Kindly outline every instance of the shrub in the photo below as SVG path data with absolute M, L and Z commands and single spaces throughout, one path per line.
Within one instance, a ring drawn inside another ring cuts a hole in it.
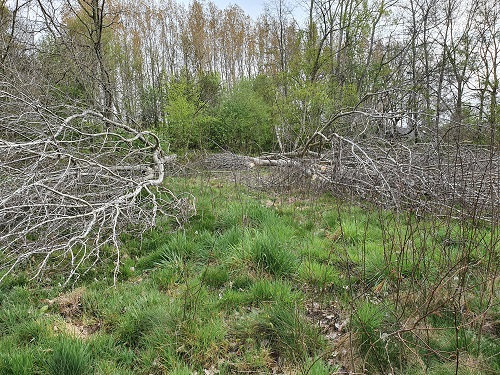
M 267 151 L 271 151 L 274 140 L 273 128 L 271 124 L 271 107 L 265 102 L 260 94 L 253 90 L 252 85 L 250 81 L 241 81 L 232 91 L 225 96 L 219 108 L 218 121 L 213 123 L 213 127 L 210 133 L 210 138 L 213 142 L 215 146 L 223 145 L 234 151 L 247 153 Z

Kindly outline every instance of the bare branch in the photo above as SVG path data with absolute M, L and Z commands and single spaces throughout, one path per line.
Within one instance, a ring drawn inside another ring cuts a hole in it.
M 9 273 L 21 266 L 30 270 L 36 278 L 52 268 L 66 275 L 66 282 L 79 276 L 100 260 L 100 253 L 105 248 L 111 248 L 116 255 L 115 281 L 120 267 L 119 235 L 125 228 L 141 233 L 155 225 L 158 219 L 166 214 L 180 224 L 194 214 L 194 198 L 187 194 L 178 196 L 162 186 L 165 175 L 164 163 L 172 161 L 175 157 L 163 155 L 157 136 L 147 131 L 138 131 L 125 124 L 110 120 L 95 111 L 63 107 L 49 108 L 7 85 L 0 94 L 0 282 Z

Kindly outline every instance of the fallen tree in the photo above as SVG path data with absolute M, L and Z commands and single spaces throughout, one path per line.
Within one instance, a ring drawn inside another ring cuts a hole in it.
M 420 143 L 396 142 L 374 137 L 363 139 L 354 139 L 335 133 L 329 138 L 324 139 L 326 144 L 321 153 L 309 152 L 304 155 L 300 152 L 269 154 L 258 157 L 241 156 L 229 153 L 208 155 L 201 164 L 205 169 L 234 170 L 247 170 L 259 167 L 272 167 L 274 172 L 259 176 L 258 181 L 248 181 L 254 186 L 282 191 L 299 188 L 326 190 L 343 198 L 351 196 L 373 202 L 387 208 L 399 210 L 411 210 L 418 214 L 426 212 L 460 218 L 469 217 L 488 221 L 497 220 L 500 209 L 500 156 L 495 147 L 461 143 L 440 145 L 439 150 L 434 143 Z
M 120 264 L 120 235 L 125 229 L 140 234 L 154 226 L 158 219 L 167 217 L 182 225 L 194 212 L 194 198 L 188 193 L 177 195 L 162 185 L 165 175 L 165 164 L 173 162 L 175 156 L 164 155 L 156 135 L 148 131 L 139 131 L 125 124 L 111 120 L 92 110 L 83 110 L 67 106 L 48 106 L 6 84 L 0 91 L 0 282 L 10 273 L 19 268 L 27 269 L 35 279 L 50 270 L 65 274 L 66 282 L 76 279 L 100 260 L 103 252 L 114 254 L 115 261 L 114 280 L 118 275 Z

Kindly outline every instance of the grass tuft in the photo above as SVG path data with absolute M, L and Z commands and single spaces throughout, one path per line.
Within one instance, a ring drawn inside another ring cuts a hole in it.
M 276 232 L 266 231 L 256 233 L 251 246 L 252 259 L 257 268 L 277 277 L 285 277 L 290 276 L 297 271 L 299 261 L 293 250 L 289 247 L 290 245 L 285 238 L 279 236 Z
M 52 351 L 47 360 L 47 370 L 50 375 L 87 375 L 93 373 L 93 363 L 91 353 L 87 344 L 76 338 L 70 338 L 63 336 L 59 336 L 52 347 Z
M 310 357 L 314 356 L 319 353 L 321 349 L 325 347 L 325 342 L 316 327 L 307 322 L 295 305 L 280 303 L 274 303 L 265 306 L 254 319 L 253 326 L 254 334 L 260 339 L 260 343 L 264 345 L 269 345 L 272 355 L 278 358 L 282 357 L 294 363 L 303 363 Z

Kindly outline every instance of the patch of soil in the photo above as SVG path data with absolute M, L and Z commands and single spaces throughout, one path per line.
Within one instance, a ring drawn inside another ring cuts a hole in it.
M 84 322 L 83 318 L 83 310 L 82 297 L 85 291 L 85 288 L 78 288 L 68 293 L 63 294 L 52 300 L 47 300 L 48 305 L 57 308 L 59 314 L 63 319 L 63 321 L 58 321 L 54 323 L 53 328 L 54 332 L 62 332 L 76 337 L 85 338 L 100 330 L 101 326 L 100 322 L 93 321 L 89 322 Z
M 317 302 L 312 302 L 307 304 L 306 311 L 307 318 L 319 327 L 322 333 L 330 343 L 333 350 L 324 359 L 332 366 L 338 366 L 339 370 L 335 374 L 351 374 L 355 373 L 351 369 L 354 360 L 351 342 L 351 335 L 347 330 L 349 322 L 349 318 L 339 309 L 334 305 L 324 306 Z
M 71 319 L 80 318 L 83 312 L 82 300 L 82 296 L 84 292 L 84 288 L 78 288 L 66 294 L 63 294 L 52 300 L 47 300 L 48 306 L 56 306 L 61 316 L 67 319 Z

